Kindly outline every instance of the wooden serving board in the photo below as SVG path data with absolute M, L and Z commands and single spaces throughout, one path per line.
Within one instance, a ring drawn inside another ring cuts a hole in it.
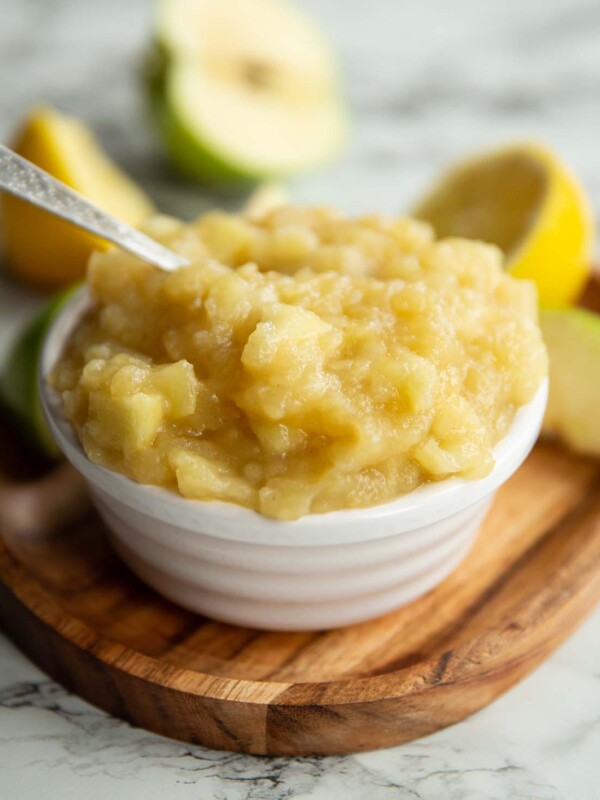
M 430 733 L 476 712 L 528 673 L 574 629 L 600 598 L 600 463 L 572 456 L 554 445 L 538 445 L 523 467 L 500 492 L 475 547 L 464 564 L 435 591 L 404 608 L 376 620 L 331 632 L 295 633 L 262 632 L 217 623 L 176 607 L 139 582 L 109 550 L 100 519 L 80 502 L 86 494 L 67 466 L 33 484 L 0 483 L 0 623 L 17 645 L 54 679 L 104 710 L 158 733 L 215 748 L 266 754 L 311 754 L 342 753 L 390 746 Z M 17 459 L 6 434 L 0 441 L 10 475 L 17 475 Z M 78 521 L 66 523 L 75 503 L 81 511 Z

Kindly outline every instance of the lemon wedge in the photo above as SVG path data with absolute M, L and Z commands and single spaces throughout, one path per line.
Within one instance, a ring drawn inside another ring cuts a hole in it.
M 41 106 L 33 109 L 22 125 L 12 146 L 15 151 L 87 197 L 100 207 L 132 225 L 138 225 L 153 212 L 153 206 L 145 195 L 103 152 L 89 130 L 78 120 L 65 116 L 50 108 Z M 12 196 L 5 194 L 1 198 L 3 222 L 2 234 L 5 263 L 14 274 L 28 283 L 44 288 L 60 287 L 81 278 L 91 251 L 107 247 L 104 242 Z
M 498 245 L 505 254 L 507 270 L 517 277 L 532 279 L 537 285 L 541 305 L 564 306 L 572 304 L 580 292 L 591 269 L 593 244 L 595 237 L 593 216 L 585 191 L 574 175 L 552 150 L 537 143 L 519 143 L 503 149 L 474 157 L 451 168 L 413 210 L 414 215 L 432 224 L 439 237 L 456 236 L 482 240 Z

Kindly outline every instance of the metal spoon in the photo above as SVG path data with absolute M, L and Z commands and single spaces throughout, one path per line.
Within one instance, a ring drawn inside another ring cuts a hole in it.
M 0 189 L 5 191 L 93 234 L 114 243 L 121 248 L 166 271 L 173 271 L 189 263 L 185 258 L 161 245 L 146 235 L 98 208 L 82 196 L 52 176 L 4 146 L 0 145 Z M 31 235 L 35 236 L 36 232 L 32 230 Z

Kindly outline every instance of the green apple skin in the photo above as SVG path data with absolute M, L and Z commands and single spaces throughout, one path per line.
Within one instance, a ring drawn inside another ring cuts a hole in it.
M 600 315 L 580 308 L 557 309 L 541 309 L 540 321 L 550 360 L 550 378 L 549 399 L 543 426 L 543 433 L 559 438 L 576 451 L 586 455 L 600 456 Z
M 60 452 L 48 428 L 41 405 L 37 383 L 38 366 L 42 348 L 48 330 L 57 315 L 78 287 L 73 287 L 54 295 L 17 338 L 5 363 L 0 382 L 0 399 L 9 412 L 14 417 L 25 440 L 34 450 L 48 458 L 55 459 L 60 458 Z
M 220 159 L 199 138 L 191 136 L 184 126 L 179 122 L 178 117 L 169 100 L 168 91 L 169 68 L 172 58 L 166 45 L 160 42 L 155 42 L 150 49 L 146 62 L 145 77 L 146 88 L 150 104 L 150 109 L 169 160 L 182 176 L 213 185 L 225 184 L 233 188 L 244 189 L 262 180 L 268 176 L 250 174 L 242 169 L 237 169 L 230 163 Z

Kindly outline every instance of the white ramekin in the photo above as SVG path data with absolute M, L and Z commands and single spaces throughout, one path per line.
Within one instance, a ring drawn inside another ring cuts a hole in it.
M 547 397 L 547 380 L 543 383 L 532 401 L 518 411 L 510 430 L 494 450 L 496 465 L 488 476 L 475 482 L 456 478 L 428 484 L 392 502 L 373 507 L 309 515 L 292 522 L 273 520 L 232 503 L 191 501 L 162 488 L 140 484 L 88 460 L 70 424 L 64 418 L 61 399 L 44 379 L 62 350 L 67 337 L 90 303 L 85 289 L 76 294 L 57 317 L 46 339 L 40 365 L 40 389 L 44 410 L 53 433 L 64 454 L 87 480 L 95 505 L 105 521 L 115 549 L 139 577 L 174 602 L 215 619 L 257 628 L 292 630 L 332 628 L 362 621 L 395 609 L 432 589 L 452 572 L 470 549 L 496 490 L 515 472 L 530 451 L 539 432 Z

